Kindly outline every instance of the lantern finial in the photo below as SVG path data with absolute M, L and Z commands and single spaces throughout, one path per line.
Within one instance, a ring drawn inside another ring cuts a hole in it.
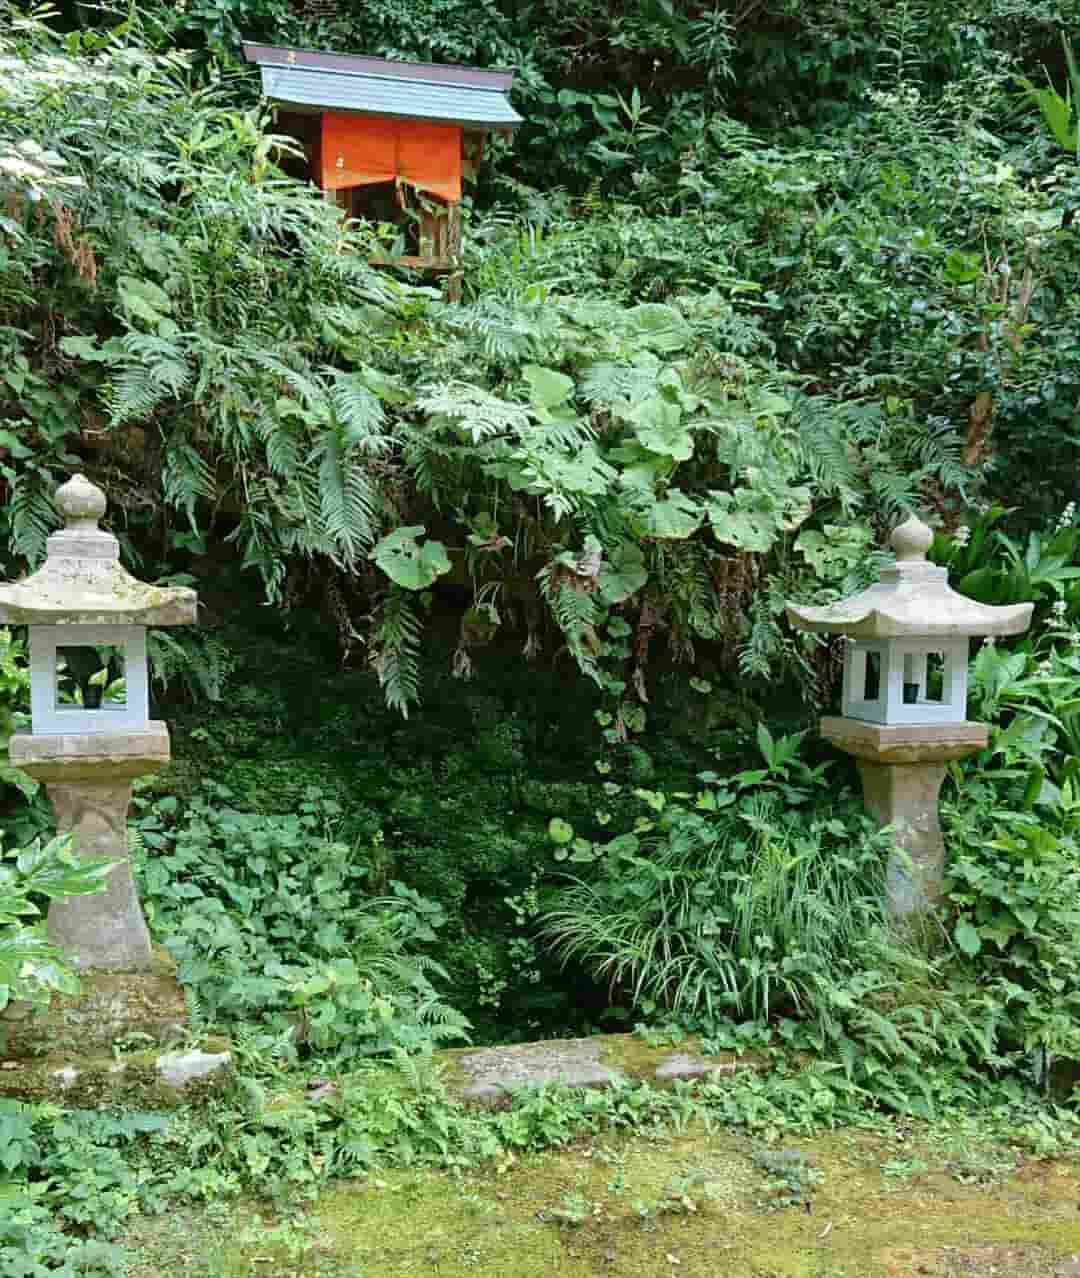
M 76 531 L 97 531 L 99 520 L 104 516 L 107 506 L 105 494 L 80 472 L 57 489 L 55 496 L 56 505 L 65 520 L 68 529 Z
M 903 562 L 924 561 L 933 541 L 933 532 L 929 527 L 917 518 L 913 516 L 898 526 L 891 535 L 890 543 L 896 554 L 897 560 Z

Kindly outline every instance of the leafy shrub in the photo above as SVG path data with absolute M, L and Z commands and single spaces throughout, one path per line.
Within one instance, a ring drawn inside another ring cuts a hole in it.
M 954 808 L 950 836 L 950 900 L 956 912 L 953 934 L 958 948 L 968 959 L 967 978 L 982 997 L 992 999 L 1001 1010 L 1003 1045 L 1021 1053 L 1080 1059 L 1080 957 L 1076 942 L 1080 919 L 1080 843 L 1076 836 L 1076 813 L 1057 814 L 1056 828 L 1047 828 L 1048 813 L 1010 812 L 1000 806 L 979 812 L 969 809 L 987 796 L 985 787 L 971 785 L 963 811 Z
M 596 876 L 569 887 L 545 917 L 545 932 L 563 955 L 583 957 L 614 989 L 629 992 L 635 1003 L 684 1013 L 768 1019 L 774 1014 L 812 1011 L 820 977 L 837 971 L 882 923 L 883 851 L 887 843 L 851 805 L 808 812 L 801 804 L 824 787 L 823 770 L 811 770 L 797 758 L 798 738 L 774 739 L 762 728 L 759 739 L 769 754 L 766 766 L 721 778 L 714 773 L 701 774 L 707 784 L 692 807 L 658 792 L 638 791 L 648 813 L 635 823 L 635 831 L 592 846 L 577 838 L 571 860 L 595 861 Z M 568 824 L 553 822 L 552 835 L 560 843 L 574 835 Z
M 43 844 L 39 839 L 23 849 L 0 850 L 0 1009 L 16 999 L 40 1004 L 48 1001 L 54 991 L 77 993 L 80 984 L 60 950 L 48 941 L 39 900 L 53 901 L 103 890 L 105 877 L 113 866 L 111 862 L 86 862 L 72 851 L 71 836 L 60 836 Z
M 322 1054 L 349 1056 L 386 1052 L 397 1046 L 412 1051 L 426 1044 L 465 1036 L 468 1022 L 441 999 L 430 979 L 445 980 L 445 969 L 420 951 L 434 942 L 445 917 L 441 908 L 399 883 L 391 883 L 391 895 L 371 895 L 367 882 L 371 870 L 350 846 L 332 839 L 332 822 L 341 812 L 336 804 L 313 795 L 288 817 L 246 813 L 227 806 L 232 794 L 224 787 L 210 782 L 203 797 L 192 802 L 174 823 L 178 802 L 171 796 L 149 803 L 134 825 L 143 898 L 152 930 L 177 956 L 180 976 L 205 1016 L 219 1021 L 256 1020 L 284 1030 Z
M 766 765 L 722 778 L 710 772 L 692 807 L 683 796 L 637 790 L 649 813 L 638 820 L 634 831 L 600 844 L 574 838 L 572 859 L 591 863 L 594 873 L 564 889 L 542 918 L 545 935 L 561 954 L 579 960 L 648 1015 L 657 1011 L 703 1028 L 716 1044 L 735 1047 L 757 1032 L 838 1060 L 850 1077 L 883 1102 L 902 1107 L 917 1093 L 933 1105 L 923 1072 L 928 1060 L 986 1059 L 992 1055 L 997 1013 L 947 988 L 945 963 L 895 931 L 885 914 L 884 865 L 891 842 L 847 794 L 836 795 L 820 768 L 812 769 L 798 758 L 799 737 L 774 738 L 762 727 L 757 738 Z M 570 840 L 573 830 L 554 826 L 555 841 Z

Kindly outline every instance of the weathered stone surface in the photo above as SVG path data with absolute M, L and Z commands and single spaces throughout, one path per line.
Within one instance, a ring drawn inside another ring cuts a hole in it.
M 891 916 L 898 921 L 913 921 L 939 902 L 944 875 L 945 851 L 938 810 L 940 788 L 947 771 L 947 762 L 970 755 L 988 743 L 987 725 L 975 723 L 920 725 L 883 725 L 832 715 L 821 720 L 821 734 L 839 748 L 855 756 L 862 781 L 865 806 L 880 825 L 893 827 L 897 848 L 888 860 L 886 888 L 887 904 Z
M 747 1058 L 712 1059 L 686 1052 L 676 1052 L 668 1055 L 655 1067 L 654 1076 L 657 1082 L 691 1081 L 697 1079 L 715 1079 L 758 1068 L 757 1062 Z
M 54 783 L 69 784 L 100 780 L 117 782 L 130 781 L 159 769 L 170 760 L 170 743 L 167 725 L 161 720 L 150 720 L 143 728 L 105 733 L 34 734 L 22 730 L 10 737 L 10 762 L 46 784 Z
M 118 539 L 96 526 L 106 510 L 105 494 L 82 475 L 77 475 L 57 490 L 56 503 L 66 522 L 65 529 L 48 537 L 46 562 L 31 576 L 10 584 L 0 585 L 0 622 L 7 624 L 74 624 L 184 625 L 196 621 L 197 596 L 188 587 L 163 587 L 139 582 L 120 565 Z
M 0 1019 L 0 1052 L 12 1059 L 40 1058 L 54 1051 L 107 1052 L 118 1042 L 130 1041 L 134 1035 L 145 1036 L 145 1041 L 160 1045 L 175 1043 L 183 1034 L 187 1021 L 186 1003 L 176 976 L 175 962 L 164 948 L 153 947 L 150 971 L 137 973 L 85 972 L 80 975 L 81 992 L 76 995 L 54 995 L 48 1009 L 17 1019 Z
M 700 1053 L 698 1040 L 690 1037 L 680 1050 L 651 1045 L 636 1034 L 616 1034 L 589 1038 L 509 1045 L 478 1050 L 454 1049 L 440 1053 L 437 1059 L 447 1067 L 447 1081 L 451 1090 L 463 1100 L 492 1105 L 507 1101 L 513 1091 L 550 1085 L 603 1088 L 623 1083 L 669 1085 L 677 1081 L 716 1080 L 763 1067 L 759 1058 L 730 1054 L 708 1057 Z
M 948 584 L 948 570 L 925 560 L 934 536 L 930 528 L 913 517 L 894 530 L 889 540 L 896 554 L 896 562 L 882 571 L 878 583 L 842 601 L 825 607 L 787 606 L 788 617 L 797 628 L 824 633 L 839 633 L 862 639 L 923 638 L 945 638 L 978 635 L 1007 635 L 1023 633 L 1029 626 L 1034 605 L 1030 603 L 1002 606 L 986 605 L 954 591 Z
M 185 1090 L 193 1084 L 217 1075 L 227 1074 L 231 1071 L 232 1057 L 230 1052 L 208 1053 L 198 1050 L 162 1054 L 157 1058 L 156 1067 L 159 1077 L 166 1086 L 179 1090 Z
M 459 1091 L 463 1099 L 489 1104 L 505 1100 L 515 1090 L 555 1084 L 572 1087 L 606 1087 L 626 1079 L 624 1074 L 604 1064 L 601 1059 L 602 1042 L 597 1039 L 575 1039 L 487 1048 L 457 1056 L 457 1064 L 464 1073 L 466 1081 Z
M 136 1108 L 165 1108 L 196 1102 L 221 1092 L 230 1085 L 233 1077 L 232 1056 L 228 1039 L 205 1039 L 200 1049 L 162 1053 L 158 1047 L 123 1055 L 120 1059 L 92 1053 L 56 1052 L 41 1060 L 0 1061 L 0 1095 L 31 1102 L 54 1099 L 78 1108 L 93 1108 L 108 1104 L 120 1104 Z
M 155 721 L 144 730 L 119 733 L 47 735 L 15 734 L 10 743 L 10 762 L 46 784 L 60 832 L 72 832 L 77 853 L 85 859 L 117 861 L 103 892 L 53 901 L 48 912 L 48 935 L 78 969 L 108 972 L 138 972 L 151 970 L 150 940 L 130 869 L 127 841 L 127 817 L 133 778 L 155 771 L 170 759 L 169 737 L 165 723 Z
M 877 764 L 910 764 L 943 763 L 965 757 L 986 746 L 990 737 L 986 724 L 967 721 L 956 723 L 928 724 L 882 724 L 841 716 L 824 716 L 820 723 L 821 734 L 838 748 L 858 759 Z

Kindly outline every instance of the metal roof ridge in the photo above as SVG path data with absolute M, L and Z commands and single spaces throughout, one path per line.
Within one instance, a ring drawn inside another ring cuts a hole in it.
M 447 80 L 445 73 L 462 72 L 472 76 L 494 79 L 509 77 L 512 83 L 515 72 L 511 67 L 475 67 L 464 64 L 427 62 L 381 58 L 373 55 L 330 52 L 296 46 L 267 45 L 257 41 L 242 41 L 242 48 L 246 59 L 256 65 L 283 66 L 291 70 L 320 70 L 338 74 L 379 76 L 379 71 L 290 61 L 288 55 L 303 55 L 310 58 L 381 64 L 388 68 L 398 67 L 443 73 L 434 77 L 442 82 L 459 84 L 463 87 L 482 87 L 465 81 Z M 496 88 L 493 84 L 491 91 L 508 92 L 511 84 Z M 267 58 L 259 54 L 283 54 L 281 59 Z M 388 75 L 382 78 L 406 79 L 418 77 Z

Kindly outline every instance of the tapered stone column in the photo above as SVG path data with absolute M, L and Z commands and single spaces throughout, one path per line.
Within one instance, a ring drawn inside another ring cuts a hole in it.
M 170 758 L 170 741 L 165 723 L 151 720 L 144 729 L 120 733 L 47 735 L 15 734 L 10 741 L 11 762 L 45 785 L 56 815 L 58 832 L 72 833 L 76 852 L 85 859 L 116 861 L 104 892 L 54 901 L 48 913 L 48 938 L 63 950 L 75 967 L 106 972 L 148 972 L 152 966 L 151 942 L 132 877 L 127 842 L 127 820 L 132 780 L 161 768 Z
M 973 722 L 933 725 L 883 725 L 837 716 L 822 719 L 821 734 L 840 749 L 855 757 L 861 775 L 865 806 L 881 825 L 892 827 L 897 845 L 887 865 L 887 907 L 896 921 L 909 921 L 933 909 L 941 899 L 945 864 L 945 848 L 939 820 L 939 793 L 950 761 L 966 757 L 987 745 L 988 727 Z

